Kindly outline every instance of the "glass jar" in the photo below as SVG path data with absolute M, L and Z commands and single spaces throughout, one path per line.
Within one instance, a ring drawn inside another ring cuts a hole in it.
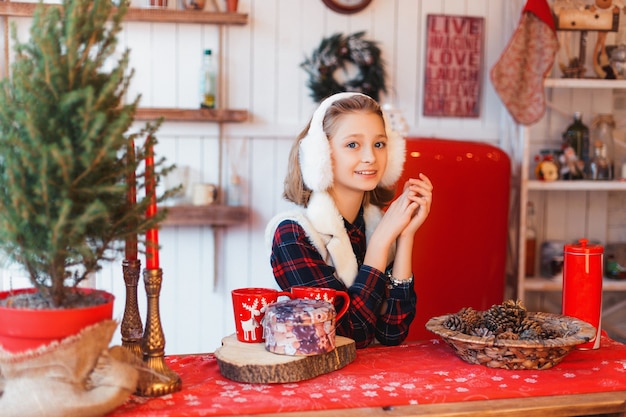
M 594 156 L 591 162 L 590 172 L 591 174 L 591 179 L 596 180 L 612 180 L 613 176 L 612 165 L 606 155 L 606 147 L 602 141 L 598 140 L 593 144 L 595 145 L 594 152 Z
M 590 134 L 590 155 L 592 155 L 590 174 L 593 179 L 602 179 L 609 180 L 613 179 L 614 167 L 614 129 L 616 125 L 612 114 L 599 114 L 592 120 Z
M 614 70 L 615 74 L 618 79 L 626 79 L 626 45 L 620 44 L 611 52 L 610 59 L 610 65 Z

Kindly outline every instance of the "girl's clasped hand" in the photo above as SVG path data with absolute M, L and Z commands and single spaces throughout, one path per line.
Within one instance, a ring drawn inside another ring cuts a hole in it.
M 429 178 L 423 174 L 419 174 L 419 179 L 411 178 L 405 182 L 402 194 L 390 204 L 381 223 L 387 226 L 385 222 L 386 218 L 390 218 L 399 222 L 400 231 L 398 234 L 410 235 L 412 237 L 417 230 L 424 222 L 429 214 L 432 201 L 432 195 L 433 187 Z

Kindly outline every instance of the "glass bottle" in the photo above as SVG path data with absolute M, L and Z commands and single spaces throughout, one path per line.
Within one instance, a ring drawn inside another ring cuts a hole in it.
M 563 134 L 563 142 L 566 147 L 571 147 L 573 150 L 583 173 L 588 173 L 590 161 L 590 146 L 589 129 L 582 121 L 582 112 L 574 112 L 574 119 L 573 123 L 569 125 Z
M 592 119 L 590 136 L 592 160 L 591 163 L 591 175 L 593 179 L 614 179 L 614 151 L 615 147 L 614 130 L 616 125 L 612 114 L 600 114 Z M 593 171 L 598 169 L 608 169 L 609 174 L 607 178 L 597 178 Z M 604 167 L 598 165 L 599 163 L 608 165 Z M 595 155 L 598 151 L 600 155 Z M 597 149 L 599 145 L 601 149 Z
M 227 204 L 231 206 L 240 206 L 242 202 L 241 201 L 241 179 L 238 174 L 233 174 L 231 177 L 229 186 L 227 190 Z
M 533 201 L 527 203 L 526 227 L 525 242 L 525 276 L 530 277 L 535 275 L 537 238 L 536 234 L 535 213 Z
M 204 51 L 201 71 L 200 84 L 200 104 L 202 108 L 209 108 L 211 109 L 216 108 L 216 89 L 217 87 L 216 82 L 217 76 L 216 78 L 217 71 L 211 49 L 207 49 Z
M 591 178 L 594 180 L 613 180 L 612 167 L 609 160 L 606 156 L 606 146 L 601 140 L 597 140 L 594 144 L 594 156 L 591 163 Z

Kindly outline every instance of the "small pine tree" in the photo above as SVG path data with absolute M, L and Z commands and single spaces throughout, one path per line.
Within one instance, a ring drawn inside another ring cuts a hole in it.
M 35 288 L 55 306 L 63 306 L 67 292 L 100 267 L 101 261 L 113 259 L 122 248 L 121 241 L 131 234 L 141 234 L 163 220 L 164 212 L 151 219 L 144 217 L 149 198 L 141 198 L 135 206 L 129 207 L 126 200 L 128 174 L 144 164 L 147 146 L 154 145 L 158 124 L 148 124 L 139 132 L 129 133 L 140 97 L 125 105 L 124 100 L 133 72 L 129 70 L 129 50 L 124 51 L 116 60 L 117 37 L 122 28 L 122 21 L 129 5 L 125 0 L 116 8 L 111 0 L 64 0 L 62 7 L 37 5 L 28 42 L 20 43 L 14 25 L 11 32 L 15 45 L 15 59 L 11 67 L 11 75 L 0 82 L 0 249 L 25 268 Z M 143 146 L 137 149 L 135 163 L 127 163 L 129 144 L 139 137 L 148 137 Z M 155 165 L 156 183 L 170 168 L 161 158 Z M 145 170 L 137 173 L 138 188 L 145 184 Z M 170 192 L 165 192 L 156 199 L 161 202 Z

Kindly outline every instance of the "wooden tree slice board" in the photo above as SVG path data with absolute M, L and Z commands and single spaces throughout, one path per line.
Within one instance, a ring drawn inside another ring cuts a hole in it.
M 265 343 L 247 343 L 239 342 L 234 334 L 222 339 L 222 346 L 214 352 L 222 375 L 227 378 L 238 382 L 255 383 L 284 383 L 295 382 L 308 379 L 340 369 L 352 362 L 356 357 L 356 349 L 354 340 L 340 336 L 336 336 L 336 348 L 332 351 L 321 355 L 305 356 L 293 356 L 276 354 L 265 350 Z

